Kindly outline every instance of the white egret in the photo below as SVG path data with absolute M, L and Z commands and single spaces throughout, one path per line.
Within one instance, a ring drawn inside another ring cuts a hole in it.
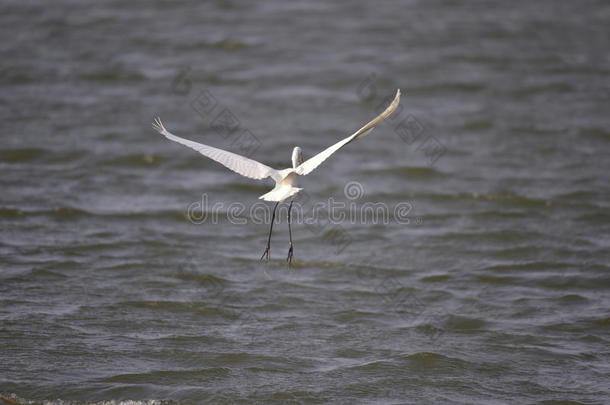
M 307 160 L 303 160 L 301 148 L 297 146 L 292 151 L 292 167 L 281 170 L 277 170 L 256 161 L 240 155 L 179 137 L 167 131 L 158 116 L 152 125 L 154 129 L 167 138 L 197 151 L 203 155 L 214 160 L 235 172 L 249 178 L 260 180 L 269 177 L 275 181 L 276 185 L 271 191 L 259 197 L 264 200 L 276 202 L 273 211 L 267 245 L 261 259 L 269 259 L 270 251 L 270 243 L 276 209 L 279 203 L 295 196 L 302 188 L 297 188 L 297 176 L 303 176 L 310 173 L 334 153 L 344 146 L 357 139 L 366 135 L 376 126 L 392 114 L 396 109 L 400 100 L 400 90 L 397 90 L 395 97 L 388 107 L 380 114 L 353 134 L 331 146 Z M 287 258 L 287 263 L 291 264 L 293 253 L 293 247 L 290 223 L 290 216 L 293 200 L 291 199 L 288 214 L 288 222 L 290 241 L 290 245 Z

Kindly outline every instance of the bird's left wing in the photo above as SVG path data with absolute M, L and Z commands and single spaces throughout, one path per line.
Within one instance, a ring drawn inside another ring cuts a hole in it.
M 317 167 L 329 157 L 338 150 L 349 143 L 367 134 L 376 126 L 392 114 L 396 109 L 400 100 L 400 90 L 398 89 L 394 98 L 390 105 L 379 115 L 353 134 L 346 138 L 329 147 L 323 151 L 302 163 L 295 170 L 296 173 L 300 175 L 306 175 L 313 171 Z
M 196 142 L 179 137 L 167 131 L 158 116 L 152 125 L 154 129 L 167 138 L 197 151 L 203 155 L 218 162 L 233 171 L 246 177 L 254 179 L 262 179 L 270 177 L 277 181 L 281 181 L 281 174 L 276 170 L 259 162 L 231 152 L 216 148 Z

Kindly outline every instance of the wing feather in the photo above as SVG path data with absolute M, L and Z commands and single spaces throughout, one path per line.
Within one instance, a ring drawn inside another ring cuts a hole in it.
M 401 94 L 399 89 L 398 89 L 394 98 L 390 105 L 380 114 L 353 134 L 329 147 L 301 164 L 295 169 L 295 172 L 300 175 L 306 175 L 310 173 L 334 153 L 344 146 L 357 139 L 366 135 L 376 126 L 392 114 L 396 109 L 399 103 Z
M 273 178 L 276 182 L 281 181 L 281 176 L 278 171 L 259 162 L 231 152 L 216 148 L 193 141 L 182 138 L 175 135 L 166 130 L 158 116 L 152 125 L 154 129 L 167 138 L 195 150 L 205 156 L 223 165 L 233 171 L 243 176 L 254 179 L 263 179 L 269 177 Z

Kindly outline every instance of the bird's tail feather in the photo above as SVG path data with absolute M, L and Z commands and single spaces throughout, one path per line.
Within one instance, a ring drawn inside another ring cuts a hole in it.
M 283 185 L 278 185 L 273 189 L 269 192 L 259 197 L 259 199 L 262 199 L 266 201 L 273 201 L 280 202 L 285 200 L 297 194 L 297 193 L 303 189 L 295 187 Z

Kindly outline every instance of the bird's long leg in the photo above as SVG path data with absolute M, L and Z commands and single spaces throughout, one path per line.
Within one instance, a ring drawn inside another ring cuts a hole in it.
M 289 267 L 291 263 L 293 255 L 293 246 L 291 230 L 291 210 L 293 202 L 293 200 L 292 199 L 289 206 L 288 215 L 288 220 L 289 236 L 290 242 L 288 254 L 286 261 L 287 260 Z
M 279 203 L 279 200 L 274 207 L 271 220 L 270 229 L 269 233 L 267 246 L 260 260 L 262 260 L 266 258 L 266 260 L 269 260 L 270 252 L 270 243 L 272 232 L 275 215 L 276 209 Z

